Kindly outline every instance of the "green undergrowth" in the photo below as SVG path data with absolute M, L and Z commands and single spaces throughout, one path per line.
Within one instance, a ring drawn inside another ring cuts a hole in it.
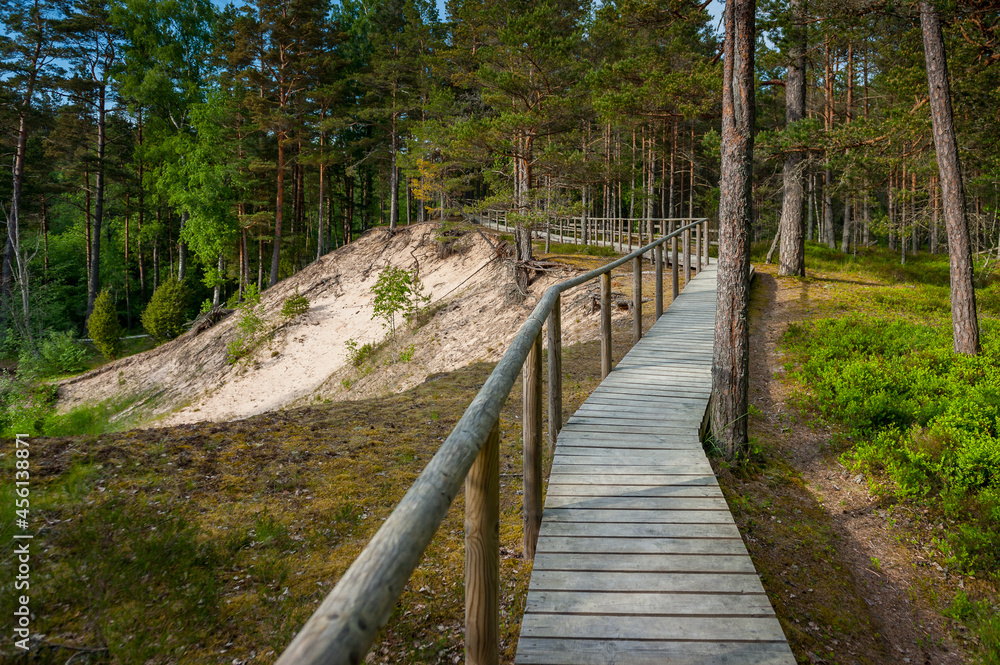
M 928 545 L 941 552 L 948 568 L 996 585 L 1000 568 L 1000 319 L 1000 285 L 994 276 L 979 268 L 976 276 L 982 350 L 975 358 L 954 353 L 950 310 L 948 256 L 919 254 L 900 265 L 898 254 L 869 249 L 856 258 L 811 245 L 807 254 L 808 276 L 799 303 L 817 315 L 789 326 L 783 338 L 786 368 L 800 389 L 795 399 L 805 408 L 838 427 L 840 459 L 853 473 L 863 473 L 873 494 L 884 503 L 909 506 L 928 523 Z M 977 631 L 986 663 L 1000 662 L 1000 626 L 988 610 L 997 602 L 993 595 L 965 598 L 963 590 L 948 615 Z
M 855 443 L 844 457 L 857 469 L 875 472 L 877 492 L 938 507 L 954 525 L 946 531 L 941 544 L 951 556 L 950 565 L 972 572 L 996 571 L 1000 566 L 1000 346 L 998 321 L 986 319 L 982 323 L 983 352 L 974 358 L 953 353 L 951 328 L 865 314 L 854 314 L 842 319 L 824 319 L 805 325 L 791 325 L 784 342 L 799 358 L 801 377 L 810 387 L 816 405 L 824 414 L 846 426 Z
M 585 245 L 576 245 L 572 243 L 562 243 L 552 242 L 549 247 L 549 255 L 579 255 L 603 257 L 615 257 L 621 254 L 613 248 L 608 246 Z M 541 254 L 544 253 L 545 242 L 535 242 L 536 251 Z

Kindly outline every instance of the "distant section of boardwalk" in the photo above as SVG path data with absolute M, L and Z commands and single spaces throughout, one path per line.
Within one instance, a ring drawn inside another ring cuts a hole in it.
M 711 367 L 715 325 L 716 271 L 714 262 L 695 277 L 641 341 L 626 356 L 565 425 L 558 438 L 515 665 L 660 665 L 668 663 L 794 664 L 794 658 L 743 543 L 699 440 L 711 387 Z

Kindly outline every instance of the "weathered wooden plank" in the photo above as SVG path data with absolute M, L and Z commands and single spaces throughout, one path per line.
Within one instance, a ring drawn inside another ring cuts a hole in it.
M 685 463 L 650 465 L 575 464 L 567 463 L 560 460 L 553 464 L 552 472 L 567 475 L 628 475 L 632 476 L 645 475 L 658 476 L 682 474 L 701 474 L 708 475 L 712 474 L 712 469 L 707 460 Z
M 533 570 L 603 572 L 694 573 L 756 573 L 748 556 L 742 555 L 669 554 L 575 553 L 547 553 L 541 557 L 537 552 Z
M 554 522 L 610 522 L 622 524 L 630 523 L 649 524 L 731 524 L 733 519 L 728 510 L 692 510 L 688 511 L 676 510 L 637 510 L 621 509 L 611 510 L 564 508 L 546 508 L 543 514 L 544 518 Z
M 624 406 L 616 414 L 614 410 L 599 410 L 587 408 L 582 408 L 568 421 L 578 425 L 592 423 L 596 424 L 625 423 L 629 426 L 651 426 L 659 429 L 678 430 L 692 427 L 696 429 L 700 426 L 703 419 L 704 412 L 688 410 L 671 414 L 665 411 L 647 410 L 634 410 Z
M 590 430 L 594 432 L 646 434 L 655 435 L 665 430 L 676 433 L 686 433 L 697 438 L 699 427 L 692 422 L 685 427 L 675 427 L 659 426 L 654 424 L 646 425 L 616 425 L 612 423 L 585 423 L 569 421 L 563 429 L 571 431 Z
M 611 664 L 646 665 L 695 665 L 792 665 L 795 661 L 787 644 L 775 642 L 718 642 L 605 640 L 601 639 L 535 638 L 524 638 L 519 641 L 515 665 L 607 665 Z
M 537 591 L 528 598 L 525 613 L 678 616 L 693 615 L 753 616 L 775 616 L 772 608 L 765 594 L 705 594 L 635 593 L 629 594 L 594 592 Z
M 598 616 L 530 613 L 524 615 L 521 634 L 526 637 L 587 637 L 591 639 L 661 639 L 715 641 L 749 641 L 772 642 L 784 640 L 784 636 L 776 619 L 769 617 L 728 617 L 723 621 L 713 617 L 665 616 Z
M 567 496 L 590 497 L 709 497 L 719 498 L 723 496 L 721 490 L 717 484 L 696 485 L 680 484 L 657 485 L 644 487 L 613 485 L 571 484 L 562 482 L 559 478 L 549 483 L 547 497 Z
M 620 572 L 591 572 L 584 574 L 574 571 L 550 571 L 540 570 L 533 573 L 529 585 L 529 593 L 538 590 L 626 592 L 690 592 L 713 593 L 763 593 L 763 588 L 757 575 L 742 573 L 723 574 Z
M 674 433 L 660 432 L 653 434 L 646 433 L 608 432 L 591 431 L 585 428 L 574 431 L 566 431 L 565 426 L 558 439 L 560 445 L 574 441 L 583 442 L 606 442 L 610 447 L 617 443 L 632 445 L 639 447 L 669 448 L 673 445 L 688 447 L 700 447 L 701 443 L 686 433 Z
M 594 537 L 631 539 L 654 538 L 685 538 L 700 539 L 713 538 L 742 540 L 735 523 L 701 524 L 617 523 L 595 523 L 583 524 L 564 522 L 554 522 L 548 523 L 543 521 L 541 533 L 550 536 L 570 536 L 585 535 Z
M 695 473 L 659 474 L 661 475 L 649 474 L 640 475 L 630 474 L 618 474 L 602 473 L 600 474 L 565 474 L 557 480 L 559 483 L 570 484 L 568 483 L 600 485 L 639 486 L 657 486 L 667 484 L 692 484 L 715 485 L 717 481 L 713 475 Z
M 687 417 L 694 415 L 701 417 L 705 412 L 705 405 L 694 403 L 678 403 L 667 406 L 662 403 L 646 403 L 634 401 L 629 403 L 605 404 L 587 401 L 577 410 L 576 415 L 593 415 L 598 416 L 605 414 L 633 417 L 639 416 L 647 418 L 672 418 L 676 416 Z
M 612 510 L 618 509 L 637 510 L 729 510 L 725 499 L 719 497 L 592 497 L 564 496 L 549 496 L 546 500 L 546 507 L 555 508 L 570 508 Z
M 666 464 L 699 462 L 703 460 L 704 454 L 701 450 L 694 449 L 686 450 L 629 450 L 615 449 L 603 451 L 582 451 L 568 446 L 566 450 L 560 450 L 555 457 L 555 462 L 570 464 Z
M 550 536 L 539 541 L 539 547 L 536 553 L 543 552 L 646 554 L 729 554 L 746 556 L 746 549 L 740 539 L 705 538 L 605 538 L 586 536 Z
M 701 396 L 672 395 L 666 399 L 646 393 L 620 393 L 608 391 L 594 392 L 585 402 L 584 405 L 597 404 L 601 405 L 618 406 L 627 404 L 646 405 L 656 405 L 667 410 L 674 408 L 680 408 L 684 407 L 705 409 L 708 400 Z

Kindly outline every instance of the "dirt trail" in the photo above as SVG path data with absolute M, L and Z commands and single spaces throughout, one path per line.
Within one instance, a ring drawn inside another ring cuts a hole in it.
M 400 228 L 390 239 L 384 229 L 373 230 L 357 241 L 326 256 L 262 294 L 266 320 L 275 327 L 272 337 L 247 359 L 233 366 L 226 361 L 226 344 L 235 337 L 235 314 L 196 336 L 188 334 L 145 353 L 117 361 L 60 384 L 59 409 L 65 411 L 81 403 L 140 396 L 138 401 L 117 416 L 156 426 L 239 419 L 291 405 L 323 400 L 357 399 L 407 389 L 425 380 L 428 375 L 452 370 L 478 360 L 497 360 L 539 297 L 551 285 L 568 277 L 573 269 L 543 273 L 531 284 L 527 298 L 519 304 L 510 303 L 504 264 L 497 259 L 496 241 L 473 232 L 454 240 L 446 252 L 436 238 L 438 224 L 428 223 Z M 346 364 L 346 341 L 381 343 L 387 333 L 379 321 L 372 319 L 372 288 L 380 270 L 388 265 L 417 270 L 435 315 L 417 331 L 404 331 L 398 347 L 414 346 L 413 360 L 360 371 Z M 579 289 L 564 295 L 563 329 L 564 345 L 596 338 L 599 316 L 591 314 L 587 292 Z M 309 311 L 289 323 L 280 323 L 281 304 L 297 290 L 311 301 Z
M 773 445 L 802 481 L 800 493 L 823 512 L 824 528 L 829 528 L 836 550 L 831 556 L 831 572 L 839 577 L 848 594 L 865 602 L 862 613 L 872 624 L 863 637 L 846 635 L 823 644 L 831 653 L 807 651 L 807 662 L 958 664 L 965 661 L 961 647 L 954 642 L 946 620 L 930 604 L 935 592 L 945 599 L 953 596 L 959 582 L 933 561 L 928 549 L 913 541 L 932 537 L 912 530 L 916 525 L 905 517 L 892 517 L 868 491 L 864 479 L 849 472 L 838 460 L 837 449 L 831 440 L 835 432 L 787 402 L 791 396 L 789 382 L 783 381 L 784 368 L 779 343 L 789 323 L 815 317 L 815 305 L 829 286 L 821 276 L 812 283 L 776 277 L 765 268 L 756 278 L 757 325 L 752 326 L 751 351 L 751 402 L 764 412 L 755 425 L 758 435 Z M 838 602 L 833 598 L 815 598 L 795 587 L 799 565 L 786 566 L 776 581 L 786 586 L 779 595 L 789 617 L 816 615 L 816 604 Z M 821 633 L 825 628 L 814 622 L 795 619 L 795 631 Z M 798 561 L 803 569 L 814 561 Z

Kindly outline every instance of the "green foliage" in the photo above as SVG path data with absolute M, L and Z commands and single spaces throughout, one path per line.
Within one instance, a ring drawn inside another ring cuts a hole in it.
M 995 604 L 986 599 L 975 600 L 969 597 L 965 590 L 959 590 L 950 606 L 944 611 L 945 615 L 955 620 L 971 626 L 977 632 L 983 647 L 983 657 L 981 662 L 985 665 L 1000 665 L 1000 614 Z
M 141 318 L 144 329 L 159 342 L 164 342 L 181 334 L 184 330 L 185 314 L 188 298 L 188 292 L 184 284 L 174 279 L 169 279 L 161 284 L 155 291 Z
M 243 302 L 237 306 L 238 316 L 236 326 L 236 335 L 227 345 L 227 359 L 230 364 L 234 364 L 252 353 L 264 339 L 265 333 L 264 308 L 260 303 L 260 295 L 255 285 L 247 286 Z
M 408 321 L 418 311 L 420 304 L 429 301 L 429 296 L 421 295 L 422 285 L 416 272 L 389 266 L 382 270 L 371 290 L 375 297 L 373 304 L 373 318 L 381 318 L 383 327 L 389 328 L 393 347 L 396 348 L 396 316 L 401 315 Z
M 400 352 L 399 357 L 400 362 L 406 363 L 411 361 L 415 352 L 415 345 L 411 344 L 402 351 Z
M 375 346 L 370 343 L 366 343 L 360 346 L 356 340 L 352 339 L 348 339 L 345 343 L 347 350 L 347 359 L 348 363 L 357 368 L 362 367 L 366 361 L 372 357 L 375 351 Z
M 13 375 L 3 372 L 0 376 L 0 432 L 4 436 L 13 436 L 17 434 L 42 435 L 45 431 L 45 423 L 52 411 L 56 395 L 56 386 L 43 383 L 36 383 L 20 375 Z
M 286 320 L 290 320 L 307 312 L 311 303 L 306 297 L 299 294 L 298 287 L 296 287 L 295 293 L 284 301 L 281 311 L 281 316 Z
M 85 369 L 89 354 L 77 339 L 74 331 L 57 332 L 53 331 L 48 333 L 38 344 L 37 351 L 33 352 L 27 348 L 22 348 L 18 359 L 18 375 L 25 379 L 35 380 L 52 376 L 76 373 Z
M 858 469 L 866 470 L 885 480 L 883 491 L 936 506 L 958 524 L 946 533 L 947 545 L 956 566 L 975 572 L 1000 568 L 1000 339 L 1000 323 L 990 319 L 982 322 L 983 353 L 975 357 L 953 354 L 950 327 L 934 327 L 899 319 L 855 314 L 842 319 L 823 319 L 807 325 L 790 325 L 784 343 L 801 361 L 801 376 L 811 387 L 816 407 L 828 416 L 847 425 L 857 443 L 845 458 Z
M 97 349 L 108 359 L 112 360 L 118 357 L 121 347 L 122 338 L 124 331 L 119 321 L 117 311 L 109 289 L 105 289 L 96 298 L 93 311 L 87 321 L 88 331 Z

